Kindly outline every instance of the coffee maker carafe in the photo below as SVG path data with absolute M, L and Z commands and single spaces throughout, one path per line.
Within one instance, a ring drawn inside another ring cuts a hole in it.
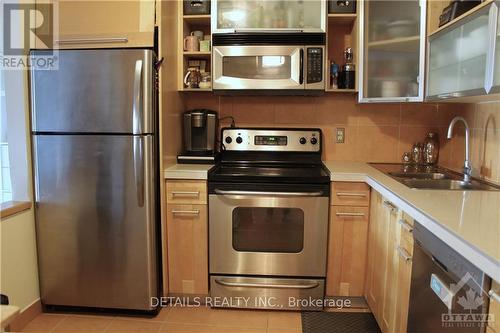
M 214 160 L 216 143 L 216 135 L 218 123 L 218 117 L 215 111 L 204 109 L 195 109 L 184 112 L 183 117 L 183 136 L 184 154 L 177 157 L 179 162 L 188 163 L 207 163 Z

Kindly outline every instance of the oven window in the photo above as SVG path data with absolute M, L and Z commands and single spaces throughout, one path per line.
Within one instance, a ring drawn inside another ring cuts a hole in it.
M 253 252 L 296 253 L 301 252 L 303 248 L 304 240 L 304 213 L 301 209 L 295 208 L 254 207 L 238 207 L 233 210 L 232 217 L 232 241 L 233 247 L 236 251 Z
M 246 79 L 260 79 L 264 80 L 281 79 L 291 79 L 291 56 L 224 56 L 222 59 L 222 76 Z

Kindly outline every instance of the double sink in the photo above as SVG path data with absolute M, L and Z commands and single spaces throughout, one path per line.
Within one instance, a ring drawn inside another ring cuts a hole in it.
M 390 164 L 372 163 L 371 165 L 401 183 L 411 188 L 416 189 L 451 190 L 461 190 L 500 191 L 500 187 L 481 181 L 473 179 L 465 182 L 463 175 L 443 168 L 432 166 L 419 166 L 399 164 Z

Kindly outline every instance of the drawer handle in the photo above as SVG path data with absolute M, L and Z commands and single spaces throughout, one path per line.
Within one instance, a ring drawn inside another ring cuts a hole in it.
M 400 219 L 398 222 L 404 230 L 405 229 L 407 232 L 412 233 L 413 231 L 413 227 L 407 222 L 403 219 Z
M 228 281 L 221 279 L 215 279 L 215 283 L 228 287 L 238 287 L 255 288 L 278 289 L 311 289 L 319 287 L 319 283 L 315 282 L 306 284 L 265 284 L 261 283 L 239 282 L 234 282 Z
M 340 196 L 349 197 L 367 197 L 367 194 L 363 193 L 345 192 L 337 192 L 336 195 L 340 197 Z
M 366 215 L 363 213 L 356 213 L 342 212 L 338 212 L 337 211 L 336 216 L 343 217 L 363 217 Z
M 199 215 L 200 213 L 200 211 L 198 210 L 171 210 L 172 214 L 177 215 Z
M 84 44 L 105 43 L 128 43 L 128 38 L 126 37 L 106 37 L 102 38 L 86 38 L 64 39 L 55 41 L 59 44 Z
M 411 260 L 412 258 L 408 252 L 404 249 L 399 246 L 398 245 L 397 250 L 398 254 L 401 258 L 407 262 Z
M 389 201 L 383 201 L 383 205 L 388 208 L 393 212 L 398 212 L 398 208 L 392 203 Z
M 199 197 L 200 193 L 199 191 L 172 191 L 172 196 L 186 196 L 195 197 Z
M 500 295 L 493 290 L 490 290 L 488 293 L 489 296 L 497 302 L 500 303 Z

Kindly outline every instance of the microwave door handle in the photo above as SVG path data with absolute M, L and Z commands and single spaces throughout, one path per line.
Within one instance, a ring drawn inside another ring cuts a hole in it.
M 214 192 L 219 195 L 228 195 L 257 196 L 255 195 L 262 196 L 273 196 L 294 197 L 315 197 L 323 195 L 323 191 L 307 192 L 274 192 L 252 191 L 230 191 L 215 189 Z
M 299 72 L 299 83 L 301 86 L 304 82 L 304 49 L 300 49 L 300 57 L 299 61 L 300 65 Z

